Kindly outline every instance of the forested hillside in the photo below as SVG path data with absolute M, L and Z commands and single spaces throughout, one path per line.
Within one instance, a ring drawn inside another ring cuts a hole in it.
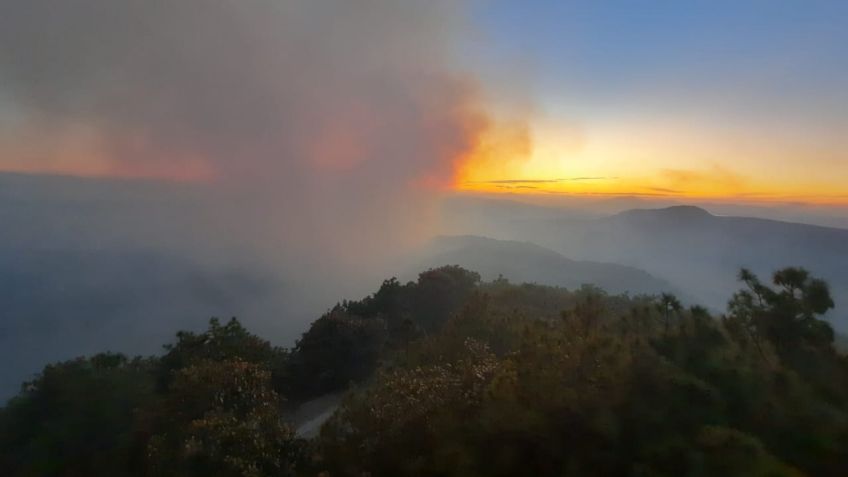
M 611 295 L 591 286 L 574 290 L 496 280 L 482 283 L 477 273 L 453 266 L 427 270 L 414 282 L 385 281 L 377 292 L 359 301 L 339 303 L 317 320 L 292 349 L 279 348 L 246 330 L 237 320 L 212 321 L 205 332 L 180 332 L 159 357 L 135 358 L 107 353 L 48 366 L 0 412 L 0 467 L 10 476 L 276 476 L 280 475 L 381 476 L 407 475 L 740 476 L 840 476 L 848 473 L 848 359 L 834 350 L 832 328 L 819 317 L 834 306 L 826 283 L 795 267 L 776 272 L 769 286 L 744 269 L 740 274 L 740 291 L 731 297 L 726 314 L 714 317 L 701 307 L 684 308 L 673 295 L 645 296 Z M 347 394 L 315 438 L 299 437 L 287 417 L 299 404 L 339 391 Z

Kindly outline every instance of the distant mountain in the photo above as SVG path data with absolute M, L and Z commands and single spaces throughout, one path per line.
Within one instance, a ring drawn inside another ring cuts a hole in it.
M 586 284 L 596 285 L 611 293 L 652 294 L 673 290 L 672 285 L 636 268 L 608 263 L 571 260 L 556 252 L 528 242 L 507 241 L 475 236 L 442 236 L 434 239 L 413 268 L 417 270 L 449 264 L 455 264 L 480 272 L 484 279 L 491 280 L 501 275 L 513 282 L 531 282 L 574 289 Z
M 682 206 L 674 206 L 658 209 L 633 209 L 625 211 L 615 215 L 614 218 L 620 220 L 628 220 L 636 222 L 653 221 L 666 221 L 670 220 L 678 222 L 685 221 L 700 221 L 709 220 L 713 215 L 701 207 L 684 205 Z
M 514 230 L 513 237 L 536 242 L 576 259 L 601 261 L 624 264 L 642 269 L 655 276 L 663 278 L 712 307 L 723 308 L 730 294 L 739 287 L 734 277 L 742 266 L 763 275 L 768 275 L 778 268 L 789 266 L 802 266 L 830 282 L 838 309 L 829 317 L 839 329 L 846 329 L 848 322 L 843 317 L 848 316 L 848 230 L 764 219 L 713 215 L 700 207 L 676 206 L 660 209 L 637 209 L 602 218 L 547 220 L 538 220 Z
M 657 210 L 678 206 L 696 206 L 719 216 L 752 217 L 788 222 L 842 228 L 848 228 L 848 207 L 796 203 L 773 205 L 761 205 L 727 202 L 682 202 L 673 199 L 655 198 L 650 199 L 624 196 L 612 197 L 591 197 L 567 196 L 545 197 L 509 199 L 463 194 L 445 196 L 442 201 L 442 213 L 446 228 L 452 235 L 467 234 L 494 236 L 486 232 L 486 228 L 500 230 L 532 220 L 547 219 L 582 219 L 606 217 L 631 210 Z

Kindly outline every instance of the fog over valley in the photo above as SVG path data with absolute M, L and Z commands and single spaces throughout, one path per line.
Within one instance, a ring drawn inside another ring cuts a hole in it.
M 724 312 L 729 295 L 739 286 L 734 277 L 742 266 L 766 275 L 786 264 L 808 267 L 829 281 L 838 308 L 827 316 L 839 333 L 848 329 L 844 310 L 848 308 L 848 230 L 759 219 L 716 216 L 700 208 L 633 209 L 613 214 L 596 206 L 579 208 L 535 205 L 520 201 L 444 195 L 430 217 L 434 225 L 424 236 L 398 247 L 392 256 L 358 248 L 359 257 L 351 258 L 327 249 L 328 244 L 301 245 L 291 254 L 272 237 L 255 233 L 264 225 L 256 217 L 233 218 L 229 208 L 239 198 L 200 184 L 187 186 L 152 180 L 81 179 L 68 177 L 7 174 L 0 177 L 0 211 L 6 231 L 0 239 L 3 358 L 17 365 L 3 368 L 2 396 L 11 397 L 21 382 L 45 364 L 108 349 L 132 354 L 156 353 L 176 330 L 202 328 L 210 317 L 236 317 L 277 344 L 291 347 L 312 321 L 338 301 L 365 296 L 386 277 L 413 280 L 421 270 L 454 263 L 478 272 L 489 281 L 497 278 L 577 289 L 591 284 L 611 293 L 649 294 L 674 293 L 685 302 Z

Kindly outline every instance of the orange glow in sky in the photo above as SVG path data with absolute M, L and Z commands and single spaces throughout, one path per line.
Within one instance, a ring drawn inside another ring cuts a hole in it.
M 476 150 L 460 163 L 454 187 L 460 191 L 513 194 L 549 194 L 711 199 L 746 202 L 800 202 L 822 204 L 848 204 L 848 195 L 843 181 L 848 175 L 848 159 L 832 152 L 842 150 L 833 144 L 815 144 L 775 131 L 765 133 L 701 126 L 685 127 L 672 122 L 637 122 L 630 125 L 597 123 L 580 126 L 540 121 L 524 136 L 511 131 L 492 130 L 479 141 Z

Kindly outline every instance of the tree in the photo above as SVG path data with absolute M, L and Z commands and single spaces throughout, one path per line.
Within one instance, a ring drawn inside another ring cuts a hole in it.
M 201 361 L 176 371 L 167 395 L 158 406 L 153 419 L 156 432 L 147 445 L 149 470 L 153 475 L 168 476 L 195 476 L 252 477 L 293 475 L 293 470 L 300 457 L 300 447 L 291 428 L 283 422 L 279 411 L 281 399 L 271 387 L 271 373 L 261 365 L 235 358 L 227 361 Z
M 285 378 L 285 387 L 292 399 L 305 400 L 325 394 L 345 390 L 351 382 L 358 382 L 370 376 L 376 368 L 385 346 L 387 338 L 385 321 L 378 319 L 367 319 L 351 316 L 341 307 L 337 307 L 314 322 L 310 328 L 297 343 L 291 355 Z
M 679 313 L 682 307 L 680 302 L 674 295 L 667 293 L 662 293 L 657 304 L 657 308 L 662 315 L 663 319 L 664 331 L 668 334 L 670 323 L 670 317 L 672 313 Z
M 582 289 L 583 293 L 572 311 L 563 314 L 563 319 L 568 320 L 575 319 L 580 333 L 585 337 L 589 331 L 597 326 L 604 312 L 604 302 L 605 294 L 593 288 L 586 288 Z
M 412 296 L 412 307 L 413 319 L 426 330 L 430 332 L 436 331 L 449 318 L 451 314 L 457 311 L 476 288 L 480 281 L 480 275 L 458 266 L 453 265 L 428 270 L 420 274 Z
M 217 318 L 211 318 L 208 329 L 201 333 L 183 331 L 177 332 L 177 343 L 165 345 L 166 354 L 159 360 L 157 381 L 161 391 L 167 389 L 176 371 L 201 361 L 223 361 L 237 359 L 252 363 L 261 363 L 276 374 L 283 368 L 288 354 L 282 349 L 273 347 L 269 342 L 248 332 L 236 318 L 232 318 L 223 326 Z
M 827 283 L 820 279 L 812 278 L 806 270 L 799 268 L 785 268 L 774 273 L 773 282 L 777 289 L 768 288 L 752 273 L 746 269 L 741 270 L 739 278 L 748 288 L 735 293 L 728 306 L 729 314 L 727 320 L 731 328 L 743 332 L 753 341 L 758 344 L 764 339 L 769 340 L 785 358 L 804 346 L 820 349 L 832 348 L 834 333 L 829 324 L 818 318 L 834 306 Z
M 36 379 L 24 384 L 21 394 L 14 398 L 0 412 L 0 467 L 7 476 L 123 476 L 136 475 L 134 468 L 144 456 L 137 450 L 133 424 L 137 409 L 152 399 L 154 388 L 152 359 L 130 359 L 121 354 L 103 353 L 86 359 L 81 358 L 47 366 Z

